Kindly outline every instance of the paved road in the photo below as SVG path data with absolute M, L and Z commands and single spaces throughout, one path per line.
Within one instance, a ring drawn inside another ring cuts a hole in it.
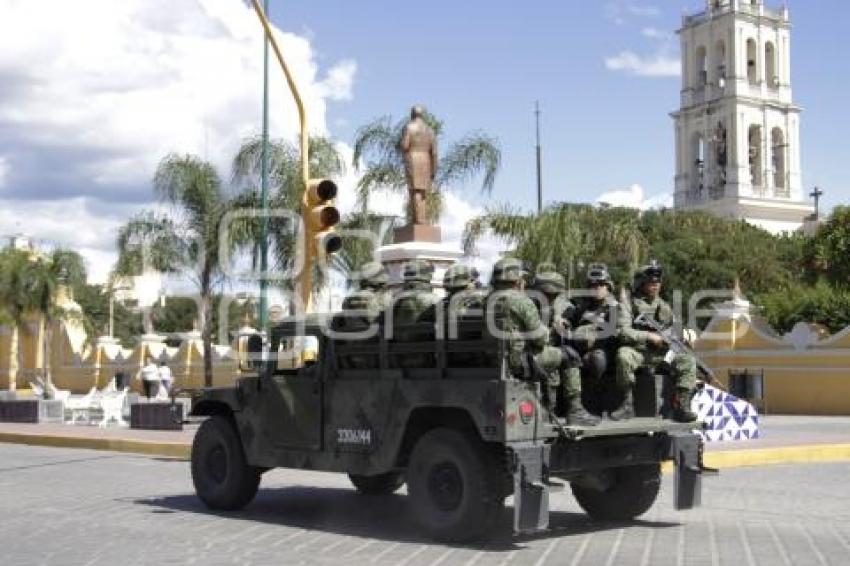
M 390 564 L 399 566 L 496 564 L 541 565 L 597 564 L 606 565 L 652 564 L 765 565 L 846 564 L 850 549 L 850 465 L 834 464 L 735 469 L 707 481 L 703 509 L 681 513 L 672 510 L 670 477 L 666 475 L 662 498 L 643 520 L 629 526 L 589 522 L 568 494 L 554 494 L 553 531 L 538 537 L 513 540 L 508 532 L 497 533 L 492 542 L 476 547 L 434 545 L 421 538 L 406 516 L 405 496 L 370 499 L 356 495 L 343 476 L 278 470 L 267 473 L 258 499 L 246 511 L 228 516 L 207 513 L 193 495 L 187 463 L 127 454 L 0 444 L 0 546 L 3 564 L 98 564 L 126 566 L 134 564 Z

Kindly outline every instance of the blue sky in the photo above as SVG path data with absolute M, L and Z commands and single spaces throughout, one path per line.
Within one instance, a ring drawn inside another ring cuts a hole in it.
M 328 124 L 336 136 L 350 142 L 357 126 L 385 113 L 400 117 L 412 102 L 421 101 L 447 122 L 447 140 L 479 128 L 499 138 L 503 149 L 503 168 L 492 197 L 530 207 L 535 205 L 533 103 L 539 98 L 543 112 L 545 200 L 588 200 L 605 191 L 641 184 L 648 195 L 671 192 L 673 173 L 673 129 L 668 113 L 678 107 L 680 78 L 639 76 L 606 68 L 605 60 L 627 50 L 645 58 L 678 58 L 678 38 L 674 35 L 684 10 L 695 11 L 705 6 L 703 0 L 609 0 L 491 1 L 368 2 L 297 0 L 272 3 L 272 17 L 281 28 L 309 35 L 321 61 L 354 58 L 358 67 L 351 100 L 329 106 Z M 804 108 L 802 127 L 803 180 L 807 190 L 818 184 L 826 193 L 827 207 L 848 200 L 850 189 L 844 167 L 848 157 L 847 144 L 839 137 L 850 125 L 844 102 L 850 76 L 847 50 L 838 43 L 850 18 L 850 2 L 839 0 L 797 0 L 791 5 L 793 82 L 796 102 Z M 777 0 L 767 0 L 767 6 L 782 6 Z

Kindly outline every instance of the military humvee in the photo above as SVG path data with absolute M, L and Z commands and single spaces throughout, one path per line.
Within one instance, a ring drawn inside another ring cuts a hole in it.
M 357 336 L 364 328 L 346 329 L 345 317 L 339 315 L 287 320 L 273 328 L 266 343 L 255 337 L 248 350 L 265 353 L 256 365 L 256 375 L 240 379 L 235 387 L 205 389 L 194 398 L 192 415 L 208 417 L 199 428 L 192 447 L 191 470 L 197 494 L 208 507 L 221 510 L 239 509 L 254 499 L 263 471 L 283 467 L 347 473 L 356 489 L 366 495 L 391 494 L 406 483 L 415 519 L 431 536 L 444 540 L 466 540 L 486 534 L 500 517 L 507 496 L 513 495 L 515 533 L 543 530 L 548 526 L 549 492 L 569 486 L 581 507 L 594 518 L 624 520 L 637 517 L 651 508 L 659 492 L 662 461 L 674 462 L 675 506 L 683 510 L 700 504 L 702 441 L 690 425 L 650 417 L 606 423 L 588 429 L 563 425 L 541 400 L 538 382 L 512 377 L 505 367 L 505 342 L 485 336 L 481 319 L 460 321 L 457 337 L 429 336 L 418 342 L 396 342 L 377 329 Z M 420 331 L 435 333 L 433 323 Z

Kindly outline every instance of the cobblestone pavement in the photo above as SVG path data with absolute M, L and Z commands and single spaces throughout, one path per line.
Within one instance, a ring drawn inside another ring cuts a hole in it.
M 701 510 L 674 512 L 671 501 L 671 476 L 665 476 L 662 497 L 641 521 L 626 525 L 595 523 L 584 516 L 568 493 L 553 494 L 552 531 L 536 537 L 513 539 L 507 530 L 495 534 L 493 541 L 474 547 L 436 545 L 422 538 L 407 517 L 407 500 L 403 495 L 372 499 L 357 495 L 342 475 L 276 470 L 266 474 L 259 497 L 243 512 L 226 515 L 208 513 L 193 495 L 187 462 L 116 453 L 0 444 L 0 544 L 2 564 L 120 565 L 145 564 L 259 564 L 472 565 L 476 564 L 559 565 L 582 564 L 616 565 L 643 564 L 767 565 L 846 564 L 850 551 L 850 465 L 828 464 L 733 469 L 706 481 Z M 506 511 L 505 530 L 511 519 Z

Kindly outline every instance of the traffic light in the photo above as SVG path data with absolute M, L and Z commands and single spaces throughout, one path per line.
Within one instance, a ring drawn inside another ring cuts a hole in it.
M 337 252 L 342 246 L 341 238 L 334 231 L 334 226 L 340 221 L 340 215 L 338 210 L 330 201 L 337 196 L 337 186 L 333 181 L 326 179 L 316 179 L 308 181 L 305 197 L 303 218 L 305 227 L 305 251 L 310 260 Z

